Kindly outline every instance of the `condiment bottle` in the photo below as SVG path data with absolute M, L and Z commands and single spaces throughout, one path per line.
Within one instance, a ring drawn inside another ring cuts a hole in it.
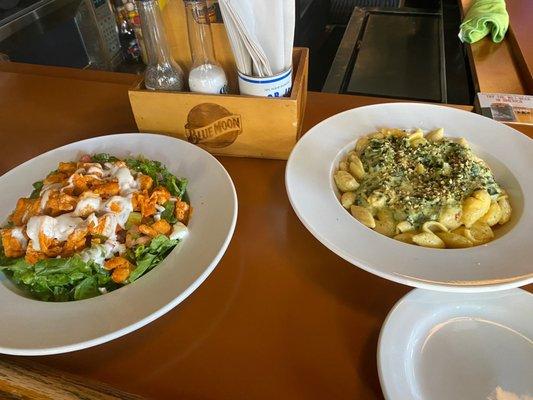
M 147 56 L 142 34 L 140 18 L 136 5 L 132 2 L 127 2 L 124 7 L 128 13 L 127 15 L 128 19 L 128 23 L 132 28 L 139 47 L 143 63 L 148 65 L 148 56 Z
M 148 57 L 148 64 L 145 73 L 145 84 L 146 88 L 151 90 L 182 91 L 184 88 L 184 75 L 182 69 L 171 56 L 158 2 L 157 0 L 141 0 L 137 2 L 137 7 L 140 15 L 143 37 Z
M 184 0 L 187 14 L 187 22 L 189 41 L 192 59 L 192 64 L 189 76 L 189 87 L 192 92 L 215 94 L 223 94 L 228 92 L 227 80 L 225 72 L 215 58 L 211 33 L 208 8 L 205 0 Z

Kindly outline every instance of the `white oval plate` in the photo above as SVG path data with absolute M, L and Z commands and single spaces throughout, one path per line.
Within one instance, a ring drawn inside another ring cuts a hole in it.
M 390 312 L 382 328 L 379 340 L 377 358 L 380 381 L 385 398 L 389 400 L 448 400 L 453 399 L 470 400 L 532 400 L 533 393 L 533 295 L 521 289 L 515 289 L 493 293 L 466 294 L 446 293 L 415 289 L 402 298 Z
M 0 297 L 2 328 L 0 332 L 0 353 L 20 355 L 40 355 L 62 353 L 94 346 L 122 336 L 147 324 L 166 313 L 190 295 L 211 273 L 223 255 L 233 235 L 237 216 L 237 199 L 235 189 L 230 177 L 222 165 L 207 152 L 187 142 L 161 135 L 141 134 L 119 134 L 100 137 L 73 143 L 45 153 L 11 170 L 0 178 L 0 221 L 5 221 L 19 197 L 26 196 L 31 192 L 31 185 L 56 168 L 59 161 L 74 160 L 83 154 L 105 152 L 121 157 L 141 155 L 164 163 L 172 173 L 189 179 L 188 194 L 195 213 L 189 224 L 189 235 L 167 257 L 164 261 L 136 282 L 104 295 L 86 300 L 58 303 L 43 302 L 24 297 L 14 291 L 12 283 L 0 273 Z
M 334 116 L 318 124 L 303 136 L 292 151 L 286 167 L 286 187 L 290 201 L 298 217 L 310 232 L 329 249 L 356 266 L 387 279 L 412 286 L 437 290 L 466 292 L 500 290 L 533 282 L 533 247 L 531 243 L 531 229 L 533 221 L 533 180 L 530 175 L 533 170 L 533 142 L 520 132 L 482 116 L 448 107 L 413 103 L 392 103 L 368 106 L 350 110 Z M 475 152 L 490 165 L 498 182 L 508 191 L 513 210 L 512 221 L 496 230 L 496 239 L 488 244 L 467 249 L 431 249 L 403 243 L 384 236 L 364 226 L 352 217 L 340 204 L 332 177 L 339 160 L 354 147 L 357 138 L 372 132 L 381 127 L 411 129 L 417 127 L 427 130 L 444 127 L 446 136 L 467 138 Z

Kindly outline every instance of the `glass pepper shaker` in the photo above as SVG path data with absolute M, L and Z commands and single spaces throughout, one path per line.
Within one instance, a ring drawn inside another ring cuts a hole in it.
M 192 59 L 192 64 L 188 79 L 191 92 L 214 94 L 224 94 L 228 92 L 228 86 L 225 72 L 215 58 L 209 18 L 209 10 L 205 0 L 184 0 L 186 9 L 188 33 L 190 47 Z
M 145 72 L 145 85 L 147 89 L 153 90 L 180 91 L 184 90 L 184 77 L 183 70 L 171 56 L 158 2 L 157 0 L 138 0 L 137 7 L 140 15 L 142 31 L 148 58 L 148 65 Z

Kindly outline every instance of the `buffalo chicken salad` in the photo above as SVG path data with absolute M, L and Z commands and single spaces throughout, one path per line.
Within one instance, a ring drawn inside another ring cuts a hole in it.
M 85 299 L 103 294 L 133 282 L 160 263 L 188 233 L 187 225 L 192 211 L 186 195 L 187 179 L 175 177 L 161 162 L 140 157 L 121 159 L 105 153 L 83 156 L 77 161 L 62 162 L 41 181 L 35 182 L 30 197 L 19 199 L 7 222 L 0 230 L 0 268 L 17 286 L 37 299 L 47 301 L 65 301 Z

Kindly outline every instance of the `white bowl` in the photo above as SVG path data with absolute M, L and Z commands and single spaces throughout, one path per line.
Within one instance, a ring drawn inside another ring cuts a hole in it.
M 100 344 L 131 332 L 147 324 L 166 313 L 190 295 L 211 273 L 223 255 L 233 235 L 237 216 L 237 199 L 234 186 L 227 172 L 215 158 L 205 151 L 187 142 L 161 135 L 139 134 L 120 134 L 95 138 L 70 144 L 46 153 L 26 162 L 0 177 L 0 221 L 5 221 L 15 205 L 18 198 L 29 195 L 32 183 L 41 179 L 50 171 L 55 169 L 59 161 L 76 160 L 81 154 L 106 152 L 120 157 L 140 155 L 163 162 L 175 175 L 189 179 L 188 193 L 194 213 L 189 225 L 189 235 L 157 266 L 136 282 L 104 295 L 86 300 L 58 303 L 39 301 L 23 296 L 4 275 L 0 274 L 0 296 L 2 327 L 0 331 L 0 353 L 21 355 L 40 355 L 62 353 L 81 349 Z
M 380 383 L 386 400 L 420 399 L 443 400 L 458 399 L 504 399 L 527 400 L 533 393 L 533 318 L 533 295 L 521 289 L 515 289 L 494 293 L 467 294 L 447 293 L 415 289 L 402 298 L 391 310 L 382 327 L 378 343 L 377 361 Z
M 533 282 L 533 248 L 531 239 L 533 220 L 533 180 L 530 175 L 533 168 L 533 142 L 523 134 L 507 126 L 476 114 L 442 106 L 411 103 L 392 103 L 363 107 L 347 111 L 327 119 L 306 133 L 293 150 L 286 167 L 286 187 L 291 204 L 299 218 L 309 231 L 328 248 L 352 264 L 384 278 L 411 286 L 447 291 L 475 292 L 508 289 Z M 493 170 L 496 179 L 509 194 L 514 213 L 509 223 L 496 229 L 496 238 L 487 244 L 466 249 L 431 249 L 403 243 L 384 236 L 364 226 L 356 220 L 340 204 L 332 177 L 339 160 L 352 148 L 358 138 L 374 131 L 381 127 L 410 129 L 420 127 L 425 131 L 443 127 L 446 136 L 467 138 L 476 154 L 485 160 Z

